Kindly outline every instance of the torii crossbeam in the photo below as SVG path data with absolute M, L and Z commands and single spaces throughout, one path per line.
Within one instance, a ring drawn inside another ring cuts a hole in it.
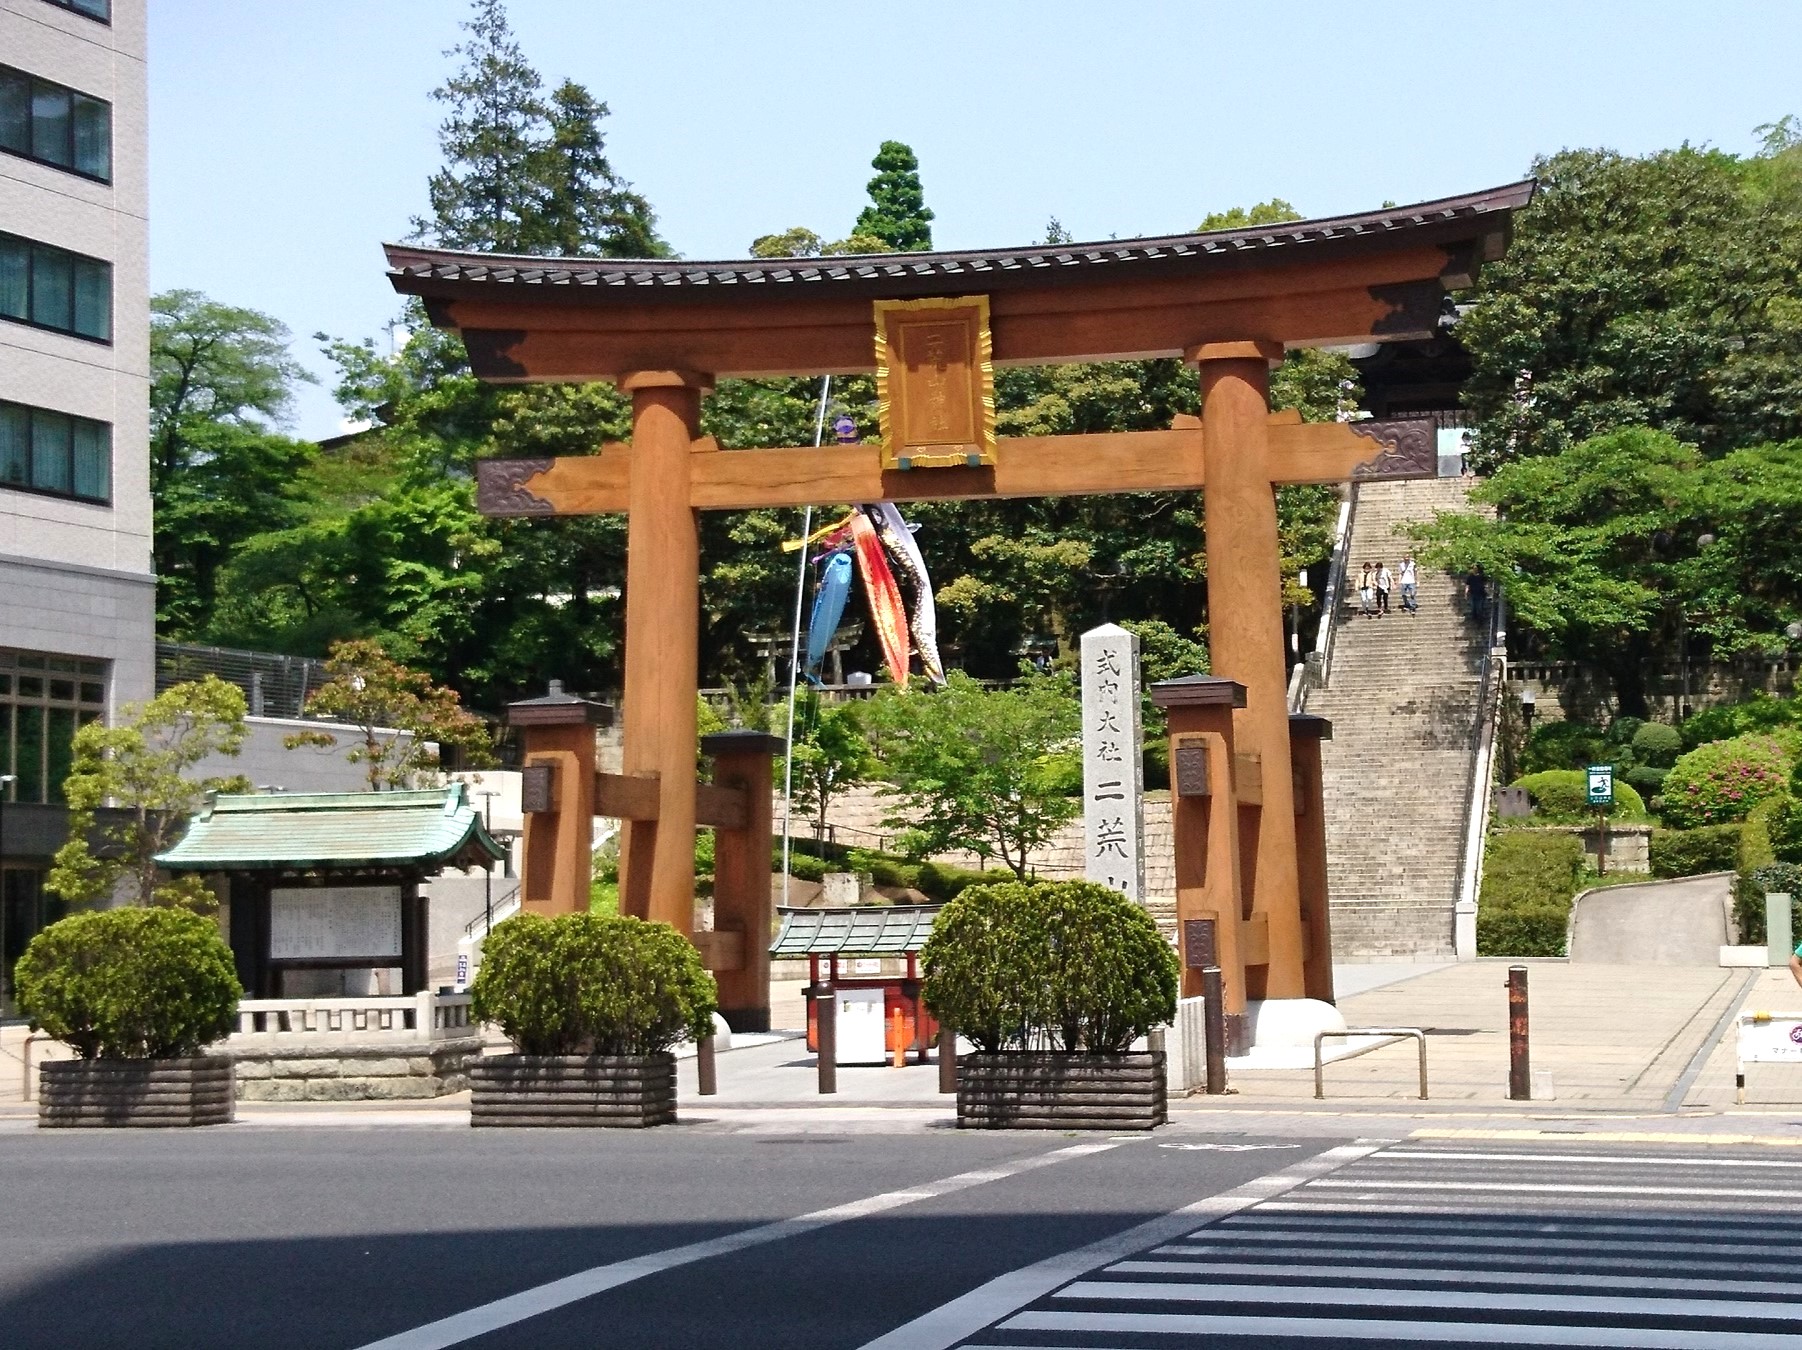
M 1532 182 L 1360 215 L 1202 234 L 1008 250 L 718 262 L 511 257 L 388 246 L 394 289 L 423 298 L 434 324 L 461 332 L 476 375 L 497 382 L 612 380 L 633 398 L 633 442 L 577 457 L 479 464 L 479 509 L 494 516 L 628 512 L 623 771 L 657 796 L 654 819 L 629 822 L 622 851 L 622 908 L 692 930 L 699 560 L 696 511 L 874 501 L 1204 489 L 1212 670 L 1244 688 L 1244 706 L 1230 711 L 1238 763 L 1291 765 L 1274 484 L 1434 474 L 1435 436 L 1429 421 L 1311 425 L 1267 406 L 1268 370 L 1290 347 L 1421 338 L 1437 330 L 1446 292 L 1471 285 L 1482 263 L 1500 257 Z M 1163 431 L 1035 438 L 993 438 L 990 363 L 1026 364 L 1178 356 L 1198 366 L 1203 412 Z M 701 397 L 717 378 L 871 372 L 886 380 L 883 445 L 730 450 L 697 433 Z M 1245 913 L 1267 937 L 1231 999 L 1303 997 L 1310 944 L 1301 911 L 1292 774 L 1265 770 L 1239 855 Z M 1219 895 L 1179 886 L 1179 917 Z M 884 326 L 918 320 L 917 336 Z M 586 897 L 585 876 L 560 889 Z

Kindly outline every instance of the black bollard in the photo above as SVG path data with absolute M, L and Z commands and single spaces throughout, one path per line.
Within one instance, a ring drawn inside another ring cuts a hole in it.
M 1529 1054 L 1529 1027 L 1528 972 L 1525 966 L 1513 966 L 1509 968 L 1507 983 L 1508 995 L 1510 1048 L 1509 1094 L 1510 1100 L 1531 1100 L 1531 1084 Z
M 698 1095 L 717 1095 L 717 1085 L 714 1037 L 710 1035 L 698 1041 L 696 1058 L 698 1086 Z
M 815 995 L 815 1004 L 817 1024 L 817 1039 L 818 1092 L 823 1095 L 836 1093 L 836 990 L 829 985 L 818 989 Z
M 1206 1094 L 1221 1095 L 1227 1092 L 1226 1055 L 1226 1031 L 1222 972 L 1217 966 L 1207 966 L 1202 971 L 1204 1010 L 1206 1073 Z

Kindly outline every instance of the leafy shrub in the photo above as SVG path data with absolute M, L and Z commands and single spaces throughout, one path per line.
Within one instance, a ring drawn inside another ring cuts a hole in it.
M 1647 724 L 1644 719 L 1631 716 L 1617 716 L 1609 724 L 1605 737 L 1606 744 L 1612 747 L 1624 747 L 1632 750 L 1637 733 Z
M 1649 722 L 1641 725 L 1633 735 L 1630 743 L 1635 757 L 1641 765 L 1667 769 L 1673 765 L 1684 749 L 1683 738 L 1677 728 L 1661 723 Z
M 1802 801 L 1789 793 L 1759 805 L 1752 814 L 1763 821 L 1775 860 L 1802 864 Z
M 1792 898 L 1792 934 L 1802 934 L 1802 866 L 1776 862 L 1737 876 L 1734 891 L 1734 913 L 1741 944 L 1763 945 L 1767 940 L 1766 898 L 1768 894 L 1789 894 Z
M 1570 905 L 1583 876 L 1584 854 L 1580 840 L 1571 834 L 1520 830 L 1498 833 L 1487 854 L 1477 916 L 1478 954 L 1505 956 L 1563 956 Z
M 553 918 L 520 913 L 497 925 L 485 943 L 484 958 L 472 987 L 474 1013 L 480 1020 L 497 1023 L 522 1053 L 545 1055 L 645 1055 L 663 1052 L 685 1038 L 697 1039 L 710 1033 L 717 992 L 693 945 L 672 927 L 628 917 L 570 913 Z
M 1526 789 L 1533 804 L 1535 816 L 1543 823 L 1579 824 L 1593 822 L 1597 809 L 1587 803 L 1587 776 L 1580 770 L 1566 769 L 1540 772 L 1517 779 L 1513 786 Z M 1632 786 L 1617 779 L 1614 788 L 1615 801 L 1607 813 L 1610 819 L 1622 821 L 1645 821 L 1648 817 L 1643 800 Z
M 14 968 L 18 1006 L 34 1025 L 73 1048 L 80 1058 L 163 1059 L 189 1056 L 233 1031 L 237 1003 L 242 994 L 231 952 L 213 921 L 183 909 L 133 907 L 75 914 L 50 925 L 33 938 Z
M 828 871 L 839 870 L 836 865 L 830 864 L 823 859 L 796 850 L 791 847 L 788 870 L 789 874 L 799 880 L 821 881 Z M 775 850 L 774 864 L 779 874 L 781 866 L 780 842 L 778 840 Z
M 919 866 L 881 853 L 853 849 L 847 857 L 848 870 L 868 874 L 875 885 L 914 888 L 918 884 Z
M 1127 1050 L 1134 1039 L 1175 1016 L 1178 981 L 1177 957 L 1144 910 L 1111 889 L 1087 882 L 1025 883 L 1010 881 L 970 886 L 943 909 L 921 954 L 925 999 L 936 1017 L 965 1035 L 982 1051 L 1052 1049 L 1069 1052 L 1110 1053 Z
M 1642 765 L 1625 772 L 1624 781 L 1636 791 L 1643 800 L 1655 797 L 1661 792 L 1663 784 L 1669 772 L 1667 768 Z
M 1727 824 L 1686 829 L 1653 829 L 1649 848 L 1651 873 L 1656 878 L 1672 878 L 1735 870 L 1738 865 L 1741 824 Z
M 1723 705 L 1701 711 L 1686 720 L 1679 729 L 1685 747 L 1692 749 L 1711 742 L 1736 738 L 1750 733 L 1767 732 L 1797 722 L 1800 709 L 1795 701 L 1774 698 L 1759 691 L 1749 700 L 1736 704 Z
M 978 871 L 927 860 L 919 865 L 915 883 L 916 887 L 934 900 L 947 901 L 954 899 L 970 886 L 980 883 L 997 884 L 1015 881 L 1012 872 L 998 870 Z
M 1754 806 L 1785 791 L 1791 763 L 1781 744 L 1772 737 L 1749 735 L 1702 745 L 1679 758 L 1668 774 L 1661 793 L 1661 813 L 1666 824 L 1679 829 L 1744 820 Z
M 1605 735 L 1598 727 L 1577 721 L 1541 722 L 1532 729 L 1520 758 L 1520 773 L 1531 775 L 1549 771 L 1577 769 L 1603 758 Z

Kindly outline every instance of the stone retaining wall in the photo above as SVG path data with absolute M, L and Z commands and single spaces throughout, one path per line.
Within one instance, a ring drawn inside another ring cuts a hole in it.
M 468 1061 L 482 1054 L 482 1041 L 479 1035 L 427 1042 L 416 1039 L 351 1044 L 318 1042 L 296 1046 L 234 1048 L 238 1098 L 248 1101 L 335 1101 L 425 1099 L 456 1093 L 469 1088 Z

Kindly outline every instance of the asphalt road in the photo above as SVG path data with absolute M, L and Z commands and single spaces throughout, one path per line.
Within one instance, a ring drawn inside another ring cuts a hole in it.
M 535 1348 L 728 1346 L 818 1350 L 1486 1344 L 1802 1349 L 1802 1149 L 1609 1143 L 1321 1142 L 1164 1132 L 1148 1138 L 966 1134 L 754 1136 L 664 1130 L 647 1133 L 240 1127 L 194 1132 L 0 1135 L 0 1347 Z

